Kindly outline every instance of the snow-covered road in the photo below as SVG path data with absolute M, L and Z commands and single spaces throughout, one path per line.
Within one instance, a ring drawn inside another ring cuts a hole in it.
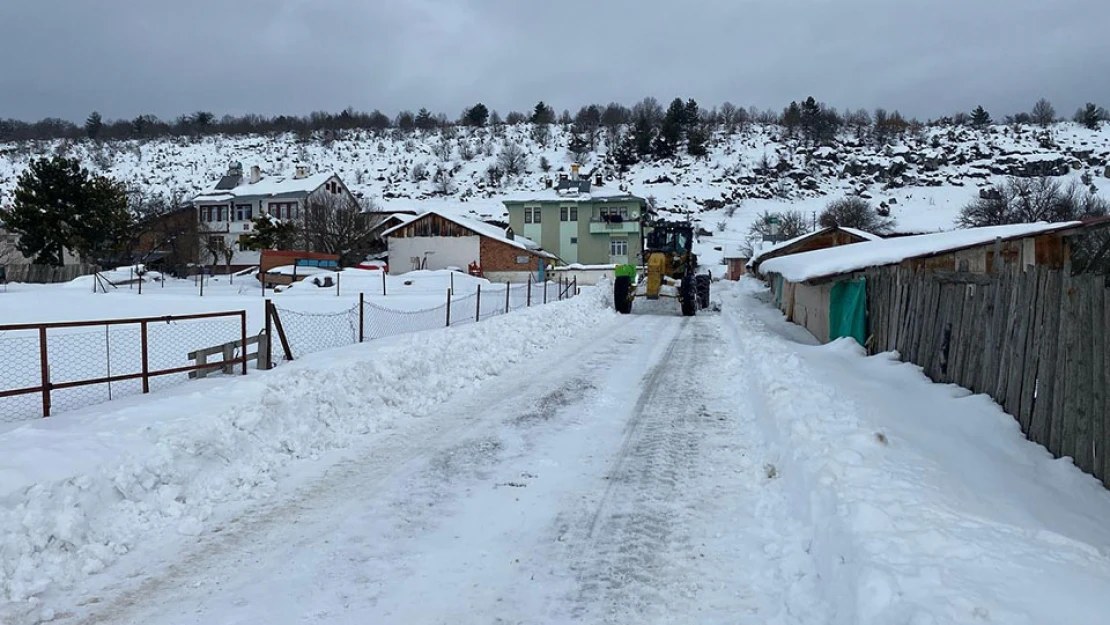
M 821 623 L 804 529 L 790 519 L 751 406 L 744 396 L 713 381 L 740 377 L 718 314 L 686 319 L 669 314 L 629 316 L 604 337 L 560 348 L 548 359 L 521 367 L 513 385 L 496 384 L 471 397 L 442 405 L 431 419 L 338 464 L 286 500 L 239 519 L 187 551 L 162 571 L 140 570 L 105 593 L 114 596 L 91 609 L 81 623 L 387 623 L 688 622 Z
M 851 340 L 822 346 L 759 299 L 766 291 L 750 282 L 721 287 L 722 311 L 684 319 L 665 306 L 617 317 L 593 295 L 481 324 L 407 339 L 385 348 L 354 346 L 340 358 L 308 360 L 257 379 L 226 382 L 238 395 L 214 403 L 231 407 L 198 425 L 165 430 L 187 441 L 141 466 L 29 489 L 9 524 L 7 545 L 25 550 L 9 587 L 26 595 L 19 624 L 50 620 L 67 624 L 536 623 L 730 623 L 770 625 L 1037 625 L 1059 622 L 1100 625 L 1110 613 L 1110 496 L 1097 481 L 1025 440 L 1015 422 L 987 398 L 928 381 L 917 368 L 885 355 L 867 358 Z M 82 495 L 105 479 L 120 493 L 95 499 Z M 256 414 L 240 415 L 278 389 L 288 390 Z M 55 509 L 62 521 L 39 528 Z M 99 427 L 105 417 L 92 415 L 85 427 Z

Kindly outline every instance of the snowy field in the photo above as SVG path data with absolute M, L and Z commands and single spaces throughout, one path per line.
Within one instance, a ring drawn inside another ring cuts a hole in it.
M 20 426 L 0 435 L 0 621 L 14 625 L 43 622 L 172 625 L 191 623 L 718 623 L 823 625 L 1104 623 L 1110 608 L 1110 496 L 1097 481 L 1023 439 L 1015 421 L 984 396 L 929 382 L 916 367 L 884 355 L 869 358 L 850 341 L 821 346 L 762 301 L 766 291 L 751 281 L 717 288 L 723 311 L 683 319 L 670 306 L 636 306 L 633 316 L 616 316 L 603 289 L 586 289 L 581 297 L 459 328 L 426 332 L 332 350 L 247 378 L 216 378 Z
M 269 297 L 277 307 L 296 357 L 312 351 L 357 342 L 360 293 L 367 304 L 362 315 L 366 340 L 445 326 L 447 291 L 451 289 L 452 326 L 545 302 L 543 286 L 495 284 L 457 272 L 421 271 L 383 278 L 382 272 L 351 269 L 339 273 L 325 272 L 278 292 L 263 291 L 254 276 L 205 278 L 203 296 L 199 280 L 149 280 L 140 292 L 137 284 L 105 288 L 91 275 L 60 285 L 11 284 L 0 295 L 0 324 L 63 322 L 237 311 L 246 311 L 247 337 L 258 335 L 265 326 L 264 301 Z M 141 373 L 141 329 L 139 324 L 50 329 L 46 345 L 52 384 Z M 190 366 L 189 352 L 239 340 L 242 333 L 239 315 L 149 324 L 149 368 L 153 371 Z M 41 381 L 38 330 L 0 330 L 0 391 L 37 387 Z M 52 415 L 84 406 L 142 392 L 140 379 L 55 390 L 52 394 Z M 0 398 L 0 425 L 42 416 L 40 395 L 32 394 Z M 186 372 L 150 378 L 152 391 L 188 381 Z M 108 279 L 124 281 L 131 277 L 128 271 L 105 272 Z M 338 281 L 338 288 L 318 286 L 311 280 L 327 278 Z M 558 284 L 548 283 L 547 300 L 558 299 Z

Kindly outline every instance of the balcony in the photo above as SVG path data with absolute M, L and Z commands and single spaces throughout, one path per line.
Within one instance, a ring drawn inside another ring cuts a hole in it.
M 640 223 L 636 220 L 614 221 L 605 221 L 599 218 L 590 219 L 590 234 L 627 234 L 640 232 Z

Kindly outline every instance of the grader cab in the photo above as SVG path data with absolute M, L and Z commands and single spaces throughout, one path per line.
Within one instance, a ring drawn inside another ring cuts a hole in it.
M 697 257 L 692 250 L 694 235 L 693 223 L 658 221 L 647 225 L 650 229 L 646 237 L 643 255 L 644 274 L 638 278 L 638 267 L 631 264 L 618 266 L 615 273 L 614 292 L 614 304 L 617 311 L 623 314 L 630 314 L 633 300 L 639 296 L 654 301 L 664 297 L 678 299 L 683 316 L 693 316 L 697 309 L 709 306 L 710 275 L 697 275 Z

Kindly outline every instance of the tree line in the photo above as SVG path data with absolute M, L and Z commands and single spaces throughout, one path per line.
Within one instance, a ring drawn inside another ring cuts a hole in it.
M 675 110 L 674 100 L 666 109 L 653 97 L 647 97 L 630 107 L 617 103 L 584 105 L 574 115 L 568 109 L 558 113 L 542 100 L 529 112 L 512 111 L 503 116 L 480 102 L 466 108 L 454 119 L 423 107 L 417 111 L 403 110 L 392 117 L 378 110 L 366 112 L 348 108 L 338 112 L 316 111 L 304 116 L 288 115 L 266 116 L 255 114 L 219 116 L 204 109 L 166 121 L 148 113 L 129 119 L 106 120 L 98 111 L 91 112 L 82 125 L 55 117 L 30 122 L 13 119 L 0 119 L 0 141 L 71 139 L 118 140 L 186 136 L 291 133 L 311 134 L 324 133 L 336 137 L 353 130 L 416 132 L 451 126 L 483 127 L 531 123 L 540 126 L 558 125 L 586 130 L 634 125 L 639 133 L 637 152 L 643 154 L 661 134 L 660 149 L 664 154 L 677 135 L 693 132 L 696 144 L 702 132 L 720 129 L 734 131 L 752 123 L 782 126 L 792 136 L 800 136 L 815 142 L 825 141 L 846 129 L 858 132 L 871 128 L 882 137 L 916 127 L 947 125 L 984 127 L 997 122 L 983 107 L 923 122 L 905 118 L 898 110 L 838 110 L 811 97 L 790 103 L 781 110 L 738 107 L 730 102 L 708 109 L 698 107 L 693 99 L 675 98 L 684 111 Z M 1062 120 L 1051 103 L 1042 98 L 1028 111 L 1004 116 L 998 123 L 1047 125 Z M 1088 103 L 1075 112 L 1071 119 L 1093 129 L 1110 119 L 1107 109 L 1094 103 Z M 646 137 L 645 129 L 653 131 L 651 138 Z

